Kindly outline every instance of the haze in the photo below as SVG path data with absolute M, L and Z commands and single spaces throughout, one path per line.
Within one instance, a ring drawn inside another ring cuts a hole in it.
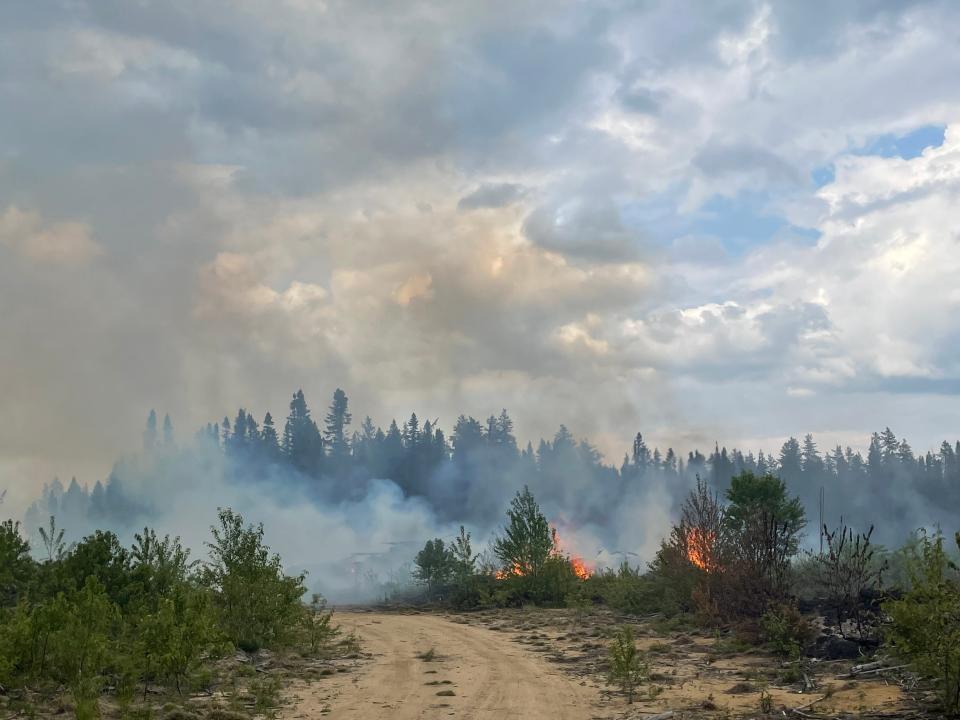
M 298 386 L 321 408 L 336 386 L 347 389 L 356 418 L 369 414 L 382 426 L 413 411 L 450 428 L 461 411 L 483 417 L 508 406 L 521 442 L 552 435 L 561 421 L 617 462 L 638 429 L 654 444 L 685 449 L 723 444 L 776 452 L 786 437 L 813 431 L 823 449 L 839 443 L 865 448 L 870 433 L 889 425 L 921 453 L 958 434 L 960 259 L 954 215 L 960 175 L 958 6 L 943 2 L 795 3 L 566 2 L 412 3 L 223 0 L 150 2 L 8 0 L 0 5 L 0 395 L 0 486 L 21 510 L 54 475 L 102 480 L 117 456 L 138 447 L 147 411 L 171 413 L 183 435 L 242 406 L 281 413 Z

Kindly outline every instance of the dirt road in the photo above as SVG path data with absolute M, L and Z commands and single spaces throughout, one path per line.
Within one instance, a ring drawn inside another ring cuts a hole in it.
M 364 652 L 374 655 L 353 672 L 329 677 L 295 688 L 296 701 L 281 714 L 288 720 L 328 717 L 340 720 L 387 718 L 401 720 L 459 717 L 471 719 L 582 720 L 606 715 L 597 705 L 598 691 L 553 667 L 536 654 L 511 642 L 509 635 L 459 623 L 434 615 L 405 615 L 370 613 L 337 613 L 336 619 L 346 631 L 357 630 Z M 424 659 L 421 655 L 433 648 L 433 657 Z

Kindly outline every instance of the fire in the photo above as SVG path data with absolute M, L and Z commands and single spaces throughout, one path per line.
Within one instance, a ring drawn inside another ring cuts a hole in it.
M 707 531 L 702 531 L 698 528 L 691 528 L 687 533 L 686 539 L 687 553 L 689 561 L 706 572 L 710 572 L 716 569 L 716 561 L 714 555 L 715 533 Z
M 570 559 L 571 566 L 575 574 L 579 579 L 584 580 L 588 579 L 593 574 L 591 569 L 587 565 L 580 557 L 573 556 Z
M 563 550 L 559 535 L 555 528 L 551 528 L 553 536 L 553 548 L 550 556 L 564 558 L 569 562 L 572 569 L 578 579 L 585 580 L 593 575 L 594 571 L 593 567 L 577 555 L 571 555 Z M 525 576 L 529 571 L 519 563 L 514 563 L 513 567 L 497 570 L 494 574 L 495 579 L 502 580 L 512 577 Z
M 585 580 L 591 576 L 594 572 L 593 568 L 582 559 L 582 557 L 575 555 L 571 555 L 563 550 L 560 537 L 555 527 L 553 529 L 554 547 L 554 552 L 556 556 L 565 556 L 568 560 L 575 575 L 581 580 Z
M 508 569 L 503 569 L 499 570 L 494 573 L 495 579 L 502 580 L 514 576 L 522 576 L 526 574 L 522 566 L 518 563 L 514 563 L 512 567 Z

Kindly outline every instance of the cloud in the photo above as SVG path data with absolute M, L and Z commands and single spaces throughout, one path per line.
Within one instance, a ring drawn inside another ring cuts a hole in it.
M 544 248 L 578 258 L 585 258 L 596 261 L 612 261 L 635 260 L 641 256 L 642 237 L 639 231 L 626 227 L 619 210 L 612 201 L 604 202 L 589 198 L 572 198 L 561 206 L 542 205 L 531 212 L 524 222 L 524 233 L 531 241 Z
M 0 216 L 0 244 L 5 245 L 23 257 L 36 262 L 63 265 L 83 265 L 101 253 L 102 249 L 92 237 L 90 227 L 84 223 L 78 222 L 47 223 L 35 212 L 21 210 L 17 206 L 11 205 Z
M 475 190 L 460 199 L 458 203 L 458 209 L 467 210 L 504 207 L 520 200 L 528 193 L 522 185 L 514 183 L 498 183 L 494 184 L 484 183 Z
M 600 439 L 607 456 L 619 455 L 637 429 L 662 438 L 756 438 L 825 427 L 849 437 L 894 414 L 919 448 L 946 432 L 958 376 L 955 206 L 960 50 L 949 35 L 959 10 L 939 2 L 835 4 L 561 3 L 546 16 L 537 2 L 393 5 L 371 2 L 132 3 L 108 0 L 67 6 L 7 2 L 0 7 L 0 104 L 17 110 L 0 115 L 0 379 L 0 422 L 12 430 L 0 442 L 0 466 L 35 483 L 79 469 L 95 475 L 137 440 L 147 409 L 161 405 L 185 431 L 243 406 L 281 413 L 290 390 L 303 385 L 315 407 L 338 385 L 349 390 L 355 411 L 383 423 L 417 408 L 449 427 L 459 411 L 484 415 L 508 404 L 523 439 L 551 434 L 560 420 Z M 857 155 L 878 139 L 947 124 L 944 144 L 910 159 Z M 829 165 L 836 173 L 814 184 L 811 173 Z M 845 392 L 870 411 L 854 417 Z M 924 406 L 904 398 L 922 386 Z

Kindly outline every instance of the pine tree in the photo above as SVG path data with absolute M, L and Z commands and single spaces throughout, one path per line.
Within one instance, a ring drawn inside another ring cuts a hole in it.
M 316 424 L 312 419 L 302 389 L 293 395 L 290 405 L 290 410 L 284 430 L 282 451 L 292 465 L 302 472 L 318 478 L 322 472 L 324 455 L 323 440 Z
M 157 436 L 157 416 L 155 410 L 151 409 L 149 413 L 145 429 L 143 435 L 143 448 L 145 452 L 149 452 L 153 450 L 156 444 Z
M 271 413 L 267 412 L 264 417 L 263 424 L 260 434 L 260 443 L 262 451 L 264 457 L 271 461 L 276 459 L 279 454 L 279 440 Z
M 790 486 L 794 486 L 799 485 L 802 481 L 802 465 L 800 447 L 799 443 L 794 437 L 790 437 L 784 444 L 781 449 L 779 461 L 780 469 L 780 477 Z
M 664 460 L 664 469 L 668 476 L 672 478 L 678 475 L 678 464 L 677 457 L 672 447 L 667 449 L 668 450 Z
M 640 432 L 637 432 L 633 442 L 632 455 L 632 464 L 638 476 L 642 476 L 646 470 L 650 460 L 650 452 Z
M 165 446 L 170 447 L 174 444 L 173 426 L 169 414 L 165 414 L 163 425 L 163 441 Z
M 507 451 L 512 454 L 516 454 L 517 450 L 517 442 L 513 432 L 513 421 L 509 416 L 505 407 L 497 419 L 496 426 L 499 440 L 498 444 Z
M 880 435 L 880 443 L 882 462 L 888 466 L 897 465 L 899 458 L 900 442 L 888 426 Z
M 348 469 L 350 450 L 346 435 L 346 429 L 352 421 L 352 417 L 348 410 L 348 399 L 343 390 L 337 388 L 325 419 L 324 437 L 329 448 L 334 471 L 337 475 L 344 475 Z
M 807 434 L 804 438 L 800 459 L 802 473 L 806 478 L 808 483 L 818 483 L 821 481 L 824 468 L 824 463 L 818 452 L 816 444 L 811 434 Z
M 881 439 L 879 434 L 875 432 L 871 437 L 871 441 L 869 446 L 866 466 L 867 474 L 874 480 L 880 479 L 882 475 L 882 468 L 883 460 L 881 448 Z
M 106 503 L 104 487 L 102 482 L 98 480 L 91 492 L 88 508 L 88 519 L 94 523 L 98 523 L 106 518 Z
M 418 444 L 420 432 L 419 422 L 415 411 L 404 425 L 403 434 L 403 443 L 406 448 L 413 448 Z

